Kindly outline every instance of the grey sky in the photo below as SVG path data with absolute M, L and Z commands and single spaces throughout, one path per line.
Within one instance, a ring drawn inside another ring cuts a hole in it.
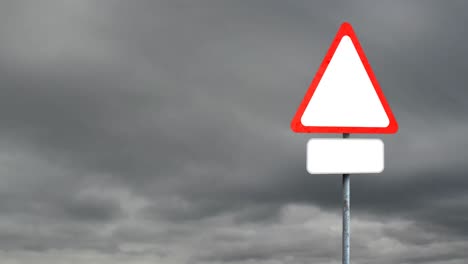
M 385 171 L 381 174 L 352 176 L 352 263 L 405 263 L 462 264 L 468 261 L 468 180 L 466 176 L 468 152 L 468 108 L 466 104 L 467 60 L 465 26 L 468 22 L 466 1 L 281 1 L 147 0 L 135 1 L 18 0 L 0 2 L 0 231 L 0 263 L 218 263 L 265 264 L 340 263 L 341 222 L 340 203 L 341 177 L 307 175 L 305 165 L 305 146 L 308 138 L 316 136 L 292 134 L 289 123 L 340 24 L 348 20 L 353 26 L 399 124 L 399 134 L 382 136 L 386 149 Z

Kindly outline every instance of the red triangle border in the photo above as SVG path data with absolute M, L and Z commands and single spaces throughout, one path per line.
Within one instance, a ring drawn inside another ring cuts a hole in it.
M 302 101 L 298 108 L 296 113 L 291 122 L 291 128 L 293 132 L 300 133 L 351 133 L 374 134 L 392 134 L 398 132 L 398 124 L 384 95 L 364 52 L 350 23 L 344 22 L 340 27 L 323 60 Z M 386 127 L 338 127 L 316 126 L 304 126 L 301 121 L 301 118 L 317 87 L 335 52 L 342 38 L 346 35 L 350 37 L 366 70 L 381 103 L 389 119 L 389 125 Z

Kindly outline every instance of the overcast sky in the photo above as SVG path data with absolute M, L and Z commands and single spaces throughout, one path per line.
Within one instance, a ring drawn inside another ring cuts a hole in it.
M 293 134 L 290 129 L 290 122 L 341 23 L 347 20 L 352 24 L 400 127 L 396 135 L 351 136 L 381 138 L 385 143 L 385 171 L 381 174 L 351 176 L 352 218 L 351 263 L 410 264 L 466 264 L 468 260 L 468 100 L 467 1 L 348 1 L 206 0 L 127 1 L 109 0 L 4 0 L 0 5 L 0 263 L 10 264 L 111 264 L 223 264 L 330 264 L 341 263 L 341 178 L 337 175 L 307 175 L 305 164 L 307 139 L 318 135 Z

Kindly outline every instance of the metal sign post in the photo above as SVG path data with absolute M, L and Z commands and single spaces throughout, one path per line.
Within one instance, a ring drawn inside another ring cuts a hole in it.
M 349 264 L 350 260 L 350 174 L 343 174 L 343 217 L 342 222 L 343 220 L 342 235 L 342 264 Z M 342 138 L 349 138 L 349 133 L 344 133 Z

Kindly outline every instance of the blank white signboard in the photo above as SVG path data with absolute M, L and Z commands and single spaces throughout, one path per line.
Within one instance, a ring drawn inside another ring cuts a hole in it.
M 307 171 L 311 174 L 323 174 L 374 173 L 381 173 L 384 169 L 384 145 L 381 139 L 309 139 L 307 146 Z

